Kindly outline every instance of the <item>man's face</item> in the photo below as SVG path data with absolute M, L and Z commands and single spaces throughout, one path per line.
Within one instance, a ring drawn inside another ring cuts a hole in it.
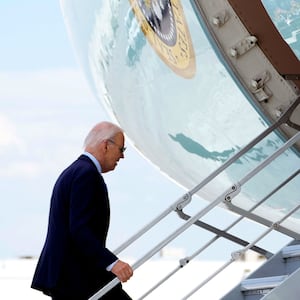
M 102 167 L 102 172 L 107 172 L 115 169 L 119 160 L 119 159 L 124 158 L 124 141 L 125 143 L 124 135 L 121 133 L 117 133 L 113 138 L 106 141 L 107 152 L 106 152 L 104 165 Z

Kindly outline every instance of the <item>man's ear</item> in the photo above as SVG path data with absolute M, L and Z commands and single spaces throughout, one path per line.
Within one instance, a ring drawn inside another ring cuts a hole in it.
M 106 152 L 108 149 L 108 142 L 106 139 L 103 144 L 104 144 L 104 148 Z

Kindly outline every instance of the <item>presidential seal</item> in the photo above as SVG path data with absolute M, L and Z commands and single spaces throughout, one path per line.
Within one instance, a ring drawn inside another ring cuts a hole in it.
M 194 51 L 188 27 L 184 15 L 180 0 L 129 0 L 134 13 L 140 25 L 141 29 L 149 42 L 161 59 L 177 74 L 186 78 L 194 77 L 196 68 Z

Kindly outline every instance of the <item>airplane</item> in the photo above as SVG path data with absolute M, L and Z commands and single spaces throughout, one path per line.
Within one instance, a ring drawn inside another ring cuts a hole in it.
M 299 176 L 300 162 L 300 91 L 300 0 L 253 0 L 249 1 L 227 0 L 140 0 L 80 1 L 60 0 L 61 8 L 69 35 L 80 64 L 94 94 L 113 120 L 120 125 L 135 148 L 169 178 L 185 188 L 188 192 L 153 221 L 115 251 L 119 253 L 172 211 L 176 211 L 180 218 L 186 221 L 179 230 L 156 246 L 133 266 L 137 269 L 155 253 L 190 226 L 197 225 L 230 240 L 235 240 L 228 230 L 220 230 L 199 220 L 217 206 L 231 211 L 240 218 L 247 218 L 266 227 L 266 234 L 274 230 L 293 239 L 291 246 L 296 252 L 300 238 L 300 218 L 299 205 L 300 180 Z M 280 284 L 249 291 L 242 283 L 223 299 L 244 299 L 245 293 L 260 296 L 275 293 L 280 294 L 290 276 L 281 280 Z M 258 247 L 257 243 L 264 235 L 247 244 L 241 239 L 237 242 L 245 248 L 231 255 L 238 259 L 250 249 L 265 255 L 269 262 L 275 256 Z M 207 207 L 192 216 L 183 211 L 193 202 L 194 194 L 207 201 Z M 201 285 L 182 299 L 188 299 L 205 284 Z M 289 286 L 290 294 L 298 286 L 294 284 Z M 265 277 L 258 283 L 269 282 Z M 104 289 L 98 296 L 108 291 Z M 253 280 L 259 280 L 251 274 Z

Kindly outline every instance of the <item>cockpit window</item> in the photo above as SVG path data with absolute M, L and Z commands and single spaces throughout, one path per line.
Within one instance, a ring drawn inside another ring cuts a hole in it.
M 263 5 L 268 13 L 277 29 L 280 33 L 283 38 L 293 51 L 300 61 L 300 0 L 262 0 Z

